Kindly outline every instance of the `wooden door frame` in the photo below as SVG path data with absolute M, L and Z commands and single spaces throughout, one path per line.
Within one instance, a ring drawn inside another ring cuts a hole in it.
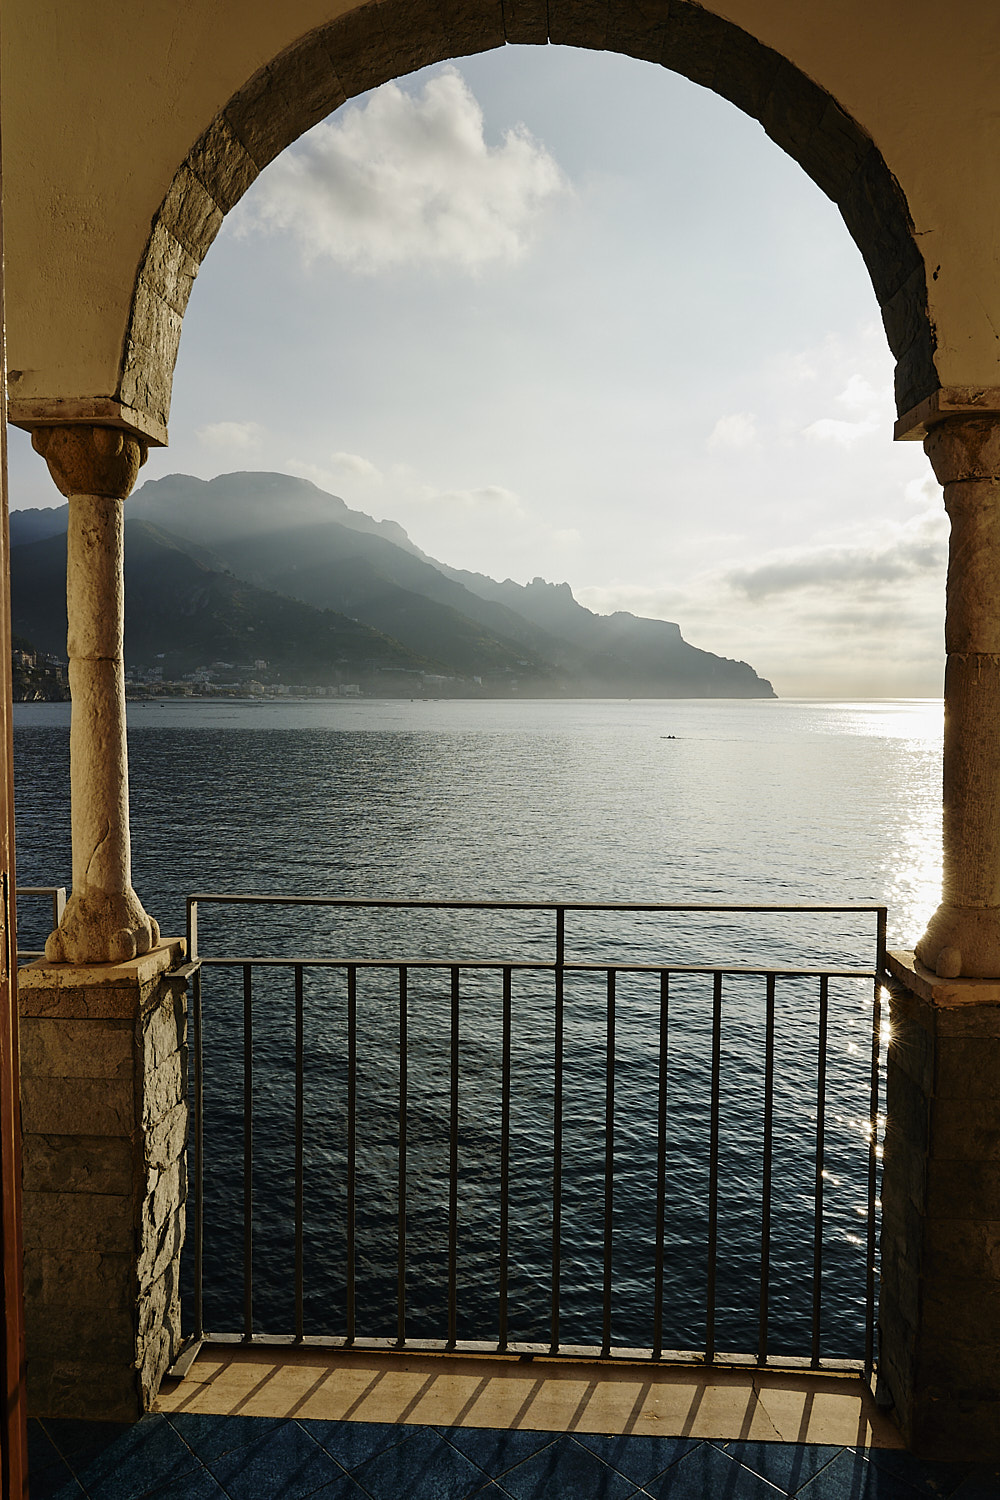
M 2 1302 L 0 1333 L 3 1380 L 3 1419 L 0 1423 L 0 1491 L 4 1500 L 28 1500 L 25 1350 L 21 1200 L 21 1133 L 18 1046 L 15 876 L 13 813 L 12 727 L 12 679 L 6 421 L 7 399 L 5 327 L 3 296 L 3 226 L 0 206 L 0 475 L 0 1295 Z M 0 205 L 2 201 L 2 153 L 0 149 Z

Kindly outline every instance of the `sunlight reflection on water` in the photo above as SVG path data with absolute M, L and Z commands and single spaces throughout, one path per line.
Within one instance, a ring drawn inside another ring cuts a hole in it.
M 143 900 L 167 931 L 183 931 L 185 894 L 196 889 L 320 894 L 624 901 L 887 903 L 890 946 L 912 946 L 939 898 L 942 704 L 920 700 L 847 703 L 686 701 L 623 703 L 318 702 L 298 704 L 173 703 L 129 706 L 135 880 Z M 857 1216 L 864 1209 L 865 1077 L 872 994 L 845 990 L 831 1035 L 831 1107 L 828 1146 L 832 1286 L 853 1317 L 864 1247 Z M 740 1277 L 752 1273 L 755 1202 L 759 1202 L 760 996 L 750 985 L 727 986 L 725 1169 L 731 1186 L 722 1225 L 729 1258 L 720 1275 L 721 1312 L 741 1328 Z M 606 960 L 637 952 L 650 960 L 747 959 L 756 943 L 770 960 L 846 956 L 860 935 L 807 916 L 796 926 L 693 917 L 664 924 L 631 917 L 620 932 L 582 920 L 567 933 L 577 952 Z M 15 714 L 18 879 L 21 885 L 69 883 L 67 712 L 62 705 L 18 705 Z M 797 1219 L 809 1213 L 809 1151 L 816 1110 L 800 1103 L 815 1074 L 813 1010 L 790 989 L 783 1003 L 781 1236 L 775 1238 L 776 1320 L 788 1330 L 799 1316 L 805 1266 L 796 1247 Z M 704 1164 L 695 1137 L 705 1117 L 705 996 L 679 984 L 672 1054 L 677 1166 L 670 1282 L 679 1308 L 696 1304 L 686 1277 L 699 1277 Z M 342 1058 L 333 1044 L 342 1035 L 341 1000 L 320 986 L 314 994 L 313 1213 L 308 1239 L 316 1318 L 341 1294 L 329 1280 L 343 1166 Z M 593 1206 L 599 1197 L 600 1080 L 591 1056 L 600 1039 L 583 985 L 573 1015 L 572 1095 L 575 1123 L 567 1138 L 567 1209 L 579 1238 L 566 1266 L 579 1283 L 567 1303 L 591 1330 L 599 1264 Z M 388 940 L 369 923 L 313 913 L 294 932 L 284 920 L 246 912 L 233 919 L 204 914 L 204 951 L 360 952 L 383 941 L 438 953 L 457 939 L 431 920 L 400 919 Z M 525 1237 L 517 1273 L 527 1317 L 544 1308 L 546 1110 L 550 1110 L 549 1011 L 527 1018 L 518 1224 Z M 287 1161 L 287 995 L 267 1004 L 258 1044 L 270 1064 L 261 1102 L 265 1122 L 261 1244 L 281 1269 L 260 1278 L 261 1296 L 286 1317 Z M 619 1219 L 624 1234 L 649 1211 L 649 1107 L 655 1096 L 655 1007 L 639 986 L 622 984 L 623 1159 Z M 496 999 L 484 993 L 469 1056 L 465 1225 L 471 1244 L 493 1246 L 495 1062 L 478 1044 L 496 1033 Z M 443 1087 L 431 1007 L 425 1036 L 415 1018 L 415 1131 L 424 1141 L 415 1161 L 414 1245 L 441 1220 Z M 393 1285 L 380 1257 L 391 1252 L 393 1135 L 384 1118 L 385 1079 L 372 1064 L 367 1165 L 371 1218 L 367 1270 Z M 213 976 L 218 1140 L 238 1142 L 236 1011 Z M 491 917 L 470 925 L 460 941 L 507 958 L 516 942 L 535 955 L 551 945 L 551 930 Z M 216 1183 L 216 1212 L 238 1232 L 238 1175 L 231 1165 Z M 617 1269 L 639 1309 L 648 1250 L 648 1238 Z M 218 1316 L 238 1319 L 239 1289 L 222 1252 L 216 1271 L 237 1301 Z M 468 1285 L 489 1289 L 491 1261 L 468 1262 Z M 432 1301 L 439 1286 L 430 1249 L 423 1290 Z M 698 1336 L 682 1315 L 673 1327 L 680 1342 Z

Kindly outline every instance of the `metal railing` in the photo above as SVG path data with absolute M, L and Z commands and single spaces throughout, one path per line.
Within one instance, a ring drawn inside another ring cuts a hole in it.
M 58 927 L 64 911 L 67 897 L 65 887 L 27 887 L 17 886 L 16 893 L 19 916 L 22 911 L 22 904 L 26 898 L 44 897 L 50 901 L 52 912 L 52 929 Z M 19 946 L 17 954 L 17 963 L 21 965 L 43 957 L 43 950 L 22 950 Z
M 343 1346 L 703 1360 L 873 1370 L 874 1359 L 881 1012 L 887 910 L 881 906 L 444 901 L 197 894 L 188 899 L 188 952 L 192 965 L 193 1150 L 190 1283 L 194 1340 L 292 1340 Z M 433 912 L 490 922 L 531 916 L 550 922 L 550 952 L 544 957 L 209 955 L 199 952 L 199 911 L 208 905 L 253 911 L 255 936 L 277 908 L 375 920 L 388 911 L 419 928 Z M 867 925 L 867 962 L 668 961 L 646 929 L 631 936 L 653 959 L 592 956 L 621 940 L 592 934 L 568 957 L 567 919 L 681 919 L 708 943 L 721 922 L 744 948 L 747 924 L 840 918 Z M 853 1310 L 829 1355 L 831 1307 L 838 1300 Z M 215 1294 L 224 1332 L 206 1334 L 205 1299 Z M 370 1210 L 360 1182 L 363 1170 L 379 1208 Z M 224 1001 L 221 992 L 223 970 L 236 981 Z M 310 1294 L 307 1260 L 323 1286 Z M 803 1310 L 794 1330 L 787 1311 L 792 1302 Z

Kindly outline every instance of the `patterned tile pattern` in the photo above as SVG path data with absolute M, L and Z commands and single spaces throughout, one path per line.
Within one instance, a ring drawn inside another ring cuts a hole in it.
M 29 1437 L 32 1500 L 138 1500 L 143 1497 L 184 1500 L 458 1500 L 628 1500 L 789 1500 L 1000 1500 L 1000 1470 L 981 1465 L 922 1462 L 905 1452 L 805 1444 L 739 1442 L 394 1424 L 178 1414 L 149 1416 L 134 1426 L 58 1420 L 31 1420 Z

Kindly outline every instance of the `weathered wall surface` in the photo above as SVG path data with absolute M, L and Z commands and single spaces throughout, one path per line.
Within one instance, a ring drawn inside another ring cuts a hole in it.
M 155 439 L 164 437 L 172 357 L 192 277 L 222 218 L 268 156 L 356 91 L 436 60 L 514 41 L 606 47 L 676 66 L 754 113 L 759 81 L 721 31 L 715 52 L 704 43 L 721 16 L 785 58 L 838 104 L 874 144 L 906 199 L 919 253 L 899 283 L 916 271 L 930 301 L 922 363 L 901 380 L 900 407 L 927 394 L 927 382 L 985 390 L 1000 386 L 1000 283 L 993 272 L 994 247 L 1000 238 L 1000 199 L 987 191 L 1000 145 L 1000 116 L 995 109 L 1000 12 L 991 0 L 968 0 L 959 23 L 926 0 L 912 0 L 903 26 L 896 0 L 852 0 L 805 6 L 798 0 L 717 0 L 710 11 L 674 0 L 448 0 L 447 4 L 377 0 L 355 7 L 338 0 L 222 0 L 210 7 L 186 0 L 135 7 L 108 0 L 68 9 L 57 0 L 14 0 L 5 8 L 3 90 L 9 354 L 15 411 L 44 414 L 101 420 L 118 408 Z M 225 155 L 224 188 L 215 196 L 175 177 L 194 146 L 250 79 L 256 81 L 202 149 Z M 787 117 L 764 120 L 773 136 L 795 155 L 816 124 L 802 89 L 776 93 L 793 103 Z M 297 40 L 345 19 L 335 46 L 306 47 L 296 70 L 259 72 Z M 912 339 L 913 297 L 924 293 L 913 286 L 886 312 L 890 341 L 903 355 Z M 279 139 L 269 142 L 253 107 L 254 90 L 267 89 Z M 861 176 L 845 215 L 864 218 L 873 183 Z M 683 63 L 685 31 L 698 33 L 693 63 Z M 155 244 L 146 245 L 165 199 Z

